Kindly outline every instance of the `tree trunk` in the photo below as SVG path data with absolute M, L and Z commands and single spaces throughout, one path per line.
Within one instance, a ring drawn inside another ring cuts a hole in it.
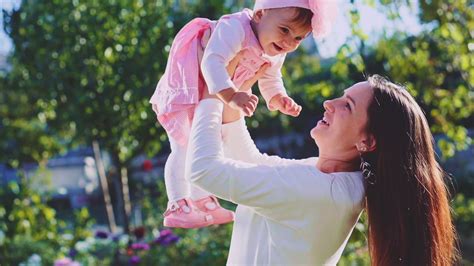
M 93 148 L 95 159 L 100 181 L 101 186 L 107 214 L 109 229 L 113 234 L 117 232 L 117 225 L 116 225 L 114 213 L 109 190 L 108 185 L 105 169 L 101 156 L 100 146 L 97 140 L 93 140 Z
M 122 192 L 123 198 L 124 208 L 124 227 L 125 233 L 129 233 L 130 228 L 129 227 L 129 219 L 131 215 L 131 203 L 129 191 L 128 179 L 128 175 L 127 168 L 125 167 L 121 167 L 121 172 L 120 170 L 121 176 Z
M 117 195 L 121 198 L 118 201 L 119 206 L 122 213 L 123 223 L 124 229 L 124 233 L 129 234 L 130 230 L 129 220 L 131 213 L 131 206 L 129 190 L 128 179 L 127 169 L 122 162 L 119 157 L 117 151 L 112 154 L 113 161 L 115 166 L 117 167 L 118 171 L 119 178 L 117 179 L 120 190 Z

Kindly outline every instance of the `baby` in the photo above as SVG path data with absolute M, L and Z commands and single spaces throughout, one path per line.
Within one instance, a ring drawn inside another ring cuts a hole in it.
M 252 115 L 255 109 L 255 96 L 245 90 L 251 88 L 248 82 L 263 65 L 269 64 L 264 74 L 258 81 L 259 89 L 270 111 L 276 110 L 291 116 L 298 116 L 302 108 L 294 100 L 287 95 L 282 79 L 281 70 L 286 54 L 295 50 L 304 38 L 312 32 L 314 36 L 320 36 L 327 32 L 336 7 L 332 0 L 257 0 L 253 10 L 245 9 L 240 12 L 223 16 L 217 22 L 202 18 L 196 18 L 183 27 L 173 41 L 164 75 L 162 76 L 150 101 L 160 123 L 167 133 L 170 141 L 171 153 L 165 165 L 165 181 L 169 203 L 164 216 L 164 225 L 168 227 L 197 228 L 215 224 L 223 224 L 233 221 L 234 216 L 232 212 L 221 207 L 215 196 L 189 184 L 184 176 L 184 170 L 188 140 L 195 107 L 204 90 L 216 95 L 226 104 L 248 116 Z M 229 76 L 226 67 L 237 54 L 240 59 L 233 76 Z

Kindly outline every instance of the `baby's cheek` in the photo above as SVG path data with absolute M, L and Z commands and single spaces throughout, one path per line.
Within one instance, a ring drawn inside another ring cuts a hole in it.
M 297 44 L 290 52 L 292 52 L 296 50 L 299 46 L 301 44 Z

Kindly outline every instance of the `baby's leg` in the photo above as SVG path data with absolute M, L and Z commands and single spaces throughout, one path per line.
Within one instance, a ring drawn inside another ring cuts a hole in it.
M 194 185 L 190 184 L 190 195 L 191 199 L 195 201 L 209 196 L 212 194 Z
M 186 180 L 184 171 L 185 167 L 185 161 L 187 150 L 187 144 L 182 145 L 170 137 L 171 153 L 165 165 L 165 182 L 169 201 L 167 211 L 165 212 L 164 225 L 168 227 L 197 228 L 214 224 L 224 224 L 234 220 L 234 213 L 221 207 L 216 197 L 198 187 L 191 184 Z
M 208 192 L 202 189 L 197 186 L 190 184 L 190 194 L 191 199 L 201 212 L 211 216 L 213 220 L 213 224 L 217 225 L 220 224 L 225 224 L 234 221 L 234 212 L 226 209 L 221 206 L 218 200 L 215 196 Z
M 187 148 L 187 144 L 179 141 L 170 136 L 169 135 L 171 149 L 171 153 L 168 158 L 164 169 L 166 189 L 169 201 L 166 212 L 165 211 L 163 223 L 165 227 L 197 228 L 207 226 L 213 224 L 213 218 L 212 216 L 202 212 L 195 206 L 193 201 L 190 198 L 190 184 L 185 177 L 185 163 Z M 187 112 L 180 112 L 175 114 L 174 120 L 175 119 L 180 122 L 179 130 L 187 132 L 190 130 L 189 115 Z
M 187 147 L 186 143 L 185 145 L 180 144 L 172 138 L 170 137 L 171 152 L 166 162 L 164 172 L 164 176 L 168 199 L 171 202 L 180 200 L 186 198 L 190 197 L 190 184 L 185 178 L 184 170 L 186 154 Z

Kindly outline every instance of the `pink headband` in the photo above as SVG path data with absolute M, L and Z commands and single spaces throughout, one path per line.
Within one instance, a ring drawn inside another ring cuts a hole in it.
M 313 37 L 321 37 L 325 35 L 330 32 L 332 24 L 335 18 L 337 11 L 337 0 L 256 0 L 254 10 L 267 9 L 273 8 L 296 7 L 305 8 L 311 10 L 313 14 L 313 17 L 311 22 L 313 31 Z

